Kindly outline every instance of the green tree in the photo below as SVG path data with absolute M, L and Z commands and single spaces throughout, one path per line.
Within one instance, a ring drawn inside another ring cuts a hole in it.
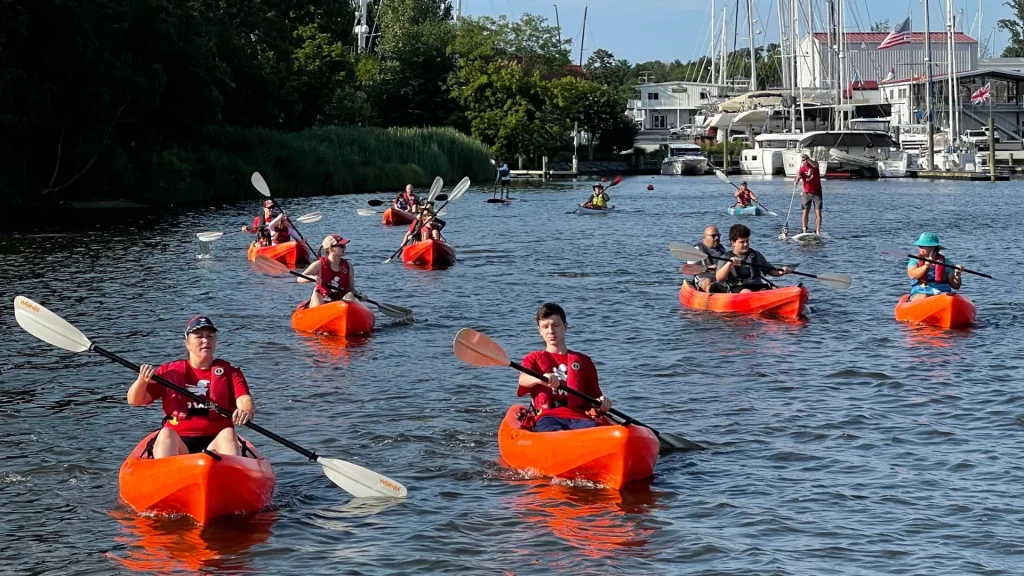
M 597 140 L 601 140 L 606 132 L 610 133 L 617 128 L 619 119 L 624 116 L 625 100 L 618 91 L 595 82 L 569 77 L 565 77 L 551 82 L 549 106 L 561 124 L 562 132 L 567 133 L 574 129 L 584 132 L 590 136 L 588 147 L 588 159 L 592 160 Z M 631 149 L 633 144 L 632 140 L 624 149 Z
M 583 68 L 589 79 L 609 87 L 620 87 L 629 85 L 637 80 L 633 75 L 632 67 L 625 59 L 616 60 L 611 52 L 599 48 L 589 56 Z
M 448 76 L 455 70 L 455 60 L 447 50 L 455 37 L 455 29 L 451 19 L 451 6 L 449 0 L 390 0 L 381 5 L 377 20 L 381 33 L 376 45 L 376 60 L 375 73 L 366 86 L 367 93 L 373 94 L 372 103 L 376 120 L 384 126 L 400 126 L 415 125 L 438 126 L 446 123 L 455 110 L 455 102 L 451 99 L 447 89 Z
M 1002 57 L 1024 57 L 1024 0 L 1009 0 L 1003 3 L 1014 11 L 1015 19 L 1001 19 L 997 21 L 997 28 L 1008 33 L 1010 37 L 1008 44 L 1002 53 Z
M 888 18 L 885 20 L 877 21 L 872 24 L 870 28 L 870 32 L 888 32 L 891 30 Z

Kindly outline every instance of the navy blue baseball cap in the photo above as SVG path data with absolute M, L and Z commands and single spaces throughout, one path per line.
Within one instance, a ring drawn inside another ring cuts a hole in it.
M 205 316 L 197 316 L 188 321 L 185 328 L 185 336 L 201 328 L 207 328 L 212 329 L 215 333 L 217 329 L 211 320 Z

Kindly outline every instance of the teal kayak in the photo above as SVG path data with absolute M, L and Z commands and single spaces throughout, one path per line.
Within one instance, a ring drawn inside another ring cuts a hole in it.
M 750 205 L 750 206 L 739 208 L 735 206 L 730 207 L 728 210 L 729 215 L 746 215 L 757 216 L 765 214 L 764 210 L 757 205 Z

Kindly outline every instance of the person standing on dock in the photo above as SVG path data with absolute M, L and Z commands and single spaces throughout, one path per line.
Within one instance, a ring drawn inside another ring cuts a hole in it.
M 822 212 L 822 189 L 818 162 L 810 158 L 805 152 L 801 157 L 801 166 L 793 182 L 794 188 L 798 182 L 803 181 L 803 193 L 801 198 L 802 214 L 802 232 L 807 233 L 810 208 L 813 203 L 815 207 L 815 234 L 820 236 L 821 232 Z
M 510 181 L 511 179 L 510 170 L 507 164 L 504 160 L 499 158 L 497 169 L 497 176 L 496 180 L 500 180 L 501 184 L 501 192 L 503 196 L 498 197 L 510 198 L 509 191 Z

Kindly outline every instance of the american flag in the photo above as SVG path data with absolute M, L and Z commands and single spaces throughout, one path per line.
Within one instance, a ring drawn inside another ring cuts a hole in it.
M 983 87 L 972 93 L 971 98 L 972 104 L 977 105 L 982 104 L 989 99 L 991 90 L 990 82 Z
M 896 26 L 892 30 L 878 47 L 878 50 L 889 48 L 900 45 L 911 43 L 911 33 L 910 28 L 912 19 L 908 16 L 905 20 Z

